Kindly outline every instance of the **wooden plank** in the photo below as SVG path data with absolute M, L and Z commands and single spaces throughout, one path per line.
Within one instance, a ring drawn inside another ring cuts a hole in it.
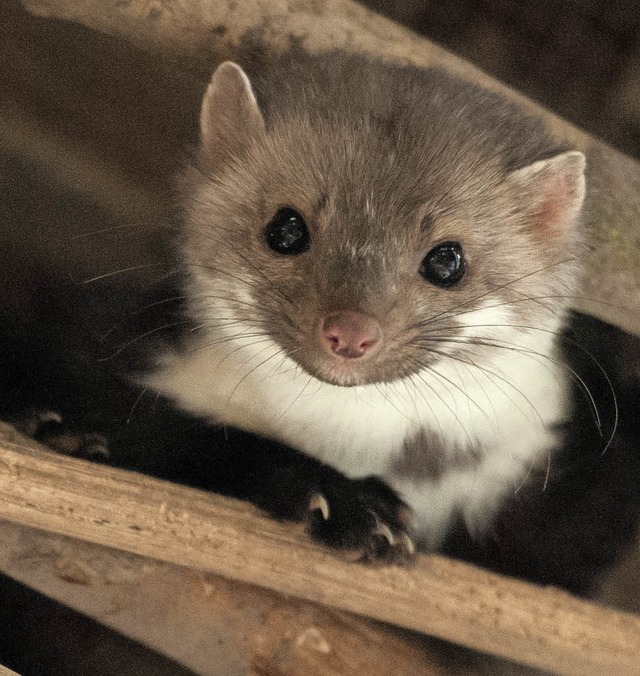
M 420 556 L 414 567 L 367 567 L 345 562 L 309 541 L 298 528 L 269 519 L 243 503 L 126 472 L 46 453 L 5 425 L 0 428 L 5 440 L 0 447 L 0 518 L 169 562 L 210 572 L 431 635 L 521 663 L 566 674 L 600 674 L 604 669 L 620 675 L 637 674 L 640 661 L 640 618 L 592 605 L 552 588 L 540 588 L 437 556 Z
M 443 676 L 450 674 L 435 647 L 405 632 L 401 633 L 383 625 L 253 586 L 95 545 L 0 521 L 0 572 L 168 657 L 201 676 L 245 676 L 252 670 L 272 674 L 328 676 L 351 673 L 375 676 L 380 673 L 401 676 Z
M 173 62 L 182 69 L 195 73 L 204 81 L 209 78 L 214 64 L 224 58 L 241 56 L 243 39 L 260 36 L 267 52 L 280 52 L 293 42 L 312 53 L 335 48 L 364 52 L 390 60 L 422 66 L 438 65 L 489 88 L 496 89 L 515 99 L 527 110 L 543 117 L 549 129 L 559 139 L 587 152 L 589 193 L 593 196 L 587 221 L 590 251 L 587 255 L 583 291 L 573 302 L 575 308 L 592 314 L 640 335 L 640 165 L 493 79 L 480 70 L 406 29 L 348 0 L 333 0 L 327 3 L 310 3 L 306 0 L 278 3 L 268 0 L 201 2 L 194 0 L 168 0 L 162 3 L 141 0 L 23 0 L 24 6 L 39 16 L 70 19 L 108 34 L 117 36 Z
M 18 672 L 13 671 L 10 669 L 1 665 L 0 666 L 0 676 L 18 676 L 20 675 L 16 673 Z

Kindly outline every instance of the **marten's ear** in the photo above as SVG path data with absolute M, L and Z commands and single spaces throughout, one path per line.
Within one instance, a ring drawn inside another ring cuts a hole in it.
M 202 101 L 200 120 L 200 131 L 201 135 L 200 158 L 204 168 L 211 170 L 217 169 L 227 160 L 241 153 L 251 140 L 265 131 L 264 119 L 260 111 L 249 79 L 241 67 L 231 61 L 223 62 L 215 71 Z
M 555 240 L 560 241 L 572 233 L 576 226 L 585 195 L 585 156 L 579 151 L 568 151 L 547 159 L 538 161 L 510 173 L 507 179 L 524 208 L 523 216 L 526 220 L 526 227 L 531 228 L 535 235 L 545 241 Z

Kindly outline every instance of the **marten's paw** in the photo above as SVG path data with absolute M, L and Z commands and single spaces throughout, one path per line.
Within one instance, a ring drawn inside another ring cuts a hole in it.
M 83 432 L 70 429 L 65 423 L 61 415 L 55 411 L 32 410 L 13 423 L 20 431 L 58 452 L 62 454 L 94 461 L 106 461 L 109 457 L 109 451 L 107 439 L 100 434 Z
M 268 492 L 260 496 L 256 502 L 276 518 L 306 522 L 311 536 L 321 543 L 344 552 L 349 559 L 366 562 L 408 563 L 414 558 L 415 546 L 410 534 L 411 510 L 384 482 L 374 476 L 352 481 L 330 467 L 323 466 L 310 473 L 297 466 L 282 468 Z

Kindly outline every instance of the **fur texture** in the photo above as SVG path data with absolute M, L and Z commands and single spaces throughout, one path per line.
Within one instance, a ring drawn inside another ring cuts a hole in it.
M 421 544 L 531 579 L 583 592 L 592 587 L 597 571 L 612 563 L 636 530 L 639 504 L 637 341 L 595 321 L 572 317 L 573 332 L 563 331 L 568 296 L 575 293 L 580 245 L 578 210 L 582 194 L 582 156 L 553 145 L 537 124 L 497 97 L 435 72 L 382 66 L 339 55 L 280 66 L 263 79 L 227 64 L 209 91 L 202 115 L 204 145 L 183 180 L 184 223 L 178 223 L 177 277 L 166 276 L 152 295 L 122 274 L 79 286 L 49 279 L 46 271 L 22 272 L 28 283 L 20 288 L 10 276 L 0 320 L 0 412 L 21 422 L 50 421 L 35 434 L 53 441 L 76 439 L 78 452 L 90 451 L 82 440 L 107 439 L 110 463 L 253 501 L 277 518 L 305 520 L 312 535 L 330 546 L 353 549 L 364 558 L 405 559 L 412 551 L 407 509 L 393 487 L 414 507 Z M 379 332 L 379 345 L 363 360 L 332 357 L 322 340 L 327 318 L 344 311 L 359 313 Z M 307 220 L 310 246 L 298 256 L 281 256 L 265 245 L 265 229 L 276 208 L 295 206 Z M 435 287 L 418 272 L 426 252 L 443 240 L 460 242 L 466 263 L 466 276 L 449 288 Z M 51 182 L 13 167 L 32 207 L 34 193 L 50 204 Z M 4 219 L 28 233 L 32 222 L 9 209 Z M 7 180 L 7 206 L 16 203 L 15 180 Z M 66 191 L 60 198 L 67 215 L 70 202 Z M 91 434 L 68 437 L 69 428 Z
M 417 535 L 424 546 L 439 547 L 457 514 L 476 532 L 486 528 L 507 493 L 515 491 L 532 469 L 547 460 L 558 440 L 554 429 L 568 417 L 566 374 L 556 352 L 555 339 L 563 327 L 566 299 L 577 287 L 578 217 L 584 194 L 584 157 L 555 147 L 538 123 L 498 97 L 436 71 L 387 66 L 341 55 L 309 62 L 283 63 L 265 78 L 250 79 L 234 64 L 223 64 L 215 74 L 202 104 L 202 146 L 197 164 L 185 176 L 184 264 L 188 274 L 189 314 L 196 328 L 190 344 L 178 352 L 160 354 L 158 369 L 142 381 L 193 414 L 279 440 L 357 479 L 375 473 L 395 488 L 415 511 Z M 331 313 L 348 311 L 374 318 L 384 339 L 373 357 L 359 360 L 336 359 L 321 348 L 318 328 Z M 302 214 L 309 228 L 310 249 L 298 257 L 277 255 L 265 243 L 265 225 L 277 210 L 289 206 Z M 420 263 L 430 249 L 445 240 L 461 243 L 468 270 L 460 283 L 448 290 L 430 283 L 419 274 Z M 438 464 L 437 476 L 423 468 Z

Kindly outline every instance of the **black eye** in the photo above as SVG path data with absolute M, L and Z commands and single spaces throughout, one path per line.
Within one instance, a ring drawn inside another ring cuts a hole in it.
M 461 280 L 465 272 L 465 262 L 462 250 L 462 246 L 457 242 L 444 242 L 434 247 L 424 258 L 421 263 L 419 270 L 420 274 L 428 281 L 436 285 L 444 287 L 452 286 Z
M 309 246 L 309 234 L 306 223 L 301 215 L 293 209 L 286 207 L 277 211 L 266 227 L 265 234 L 265 238 L 268 245 L 272 250 L 280 254 L 287 255 L 294 255 L 299 254 L 307 250 Z

